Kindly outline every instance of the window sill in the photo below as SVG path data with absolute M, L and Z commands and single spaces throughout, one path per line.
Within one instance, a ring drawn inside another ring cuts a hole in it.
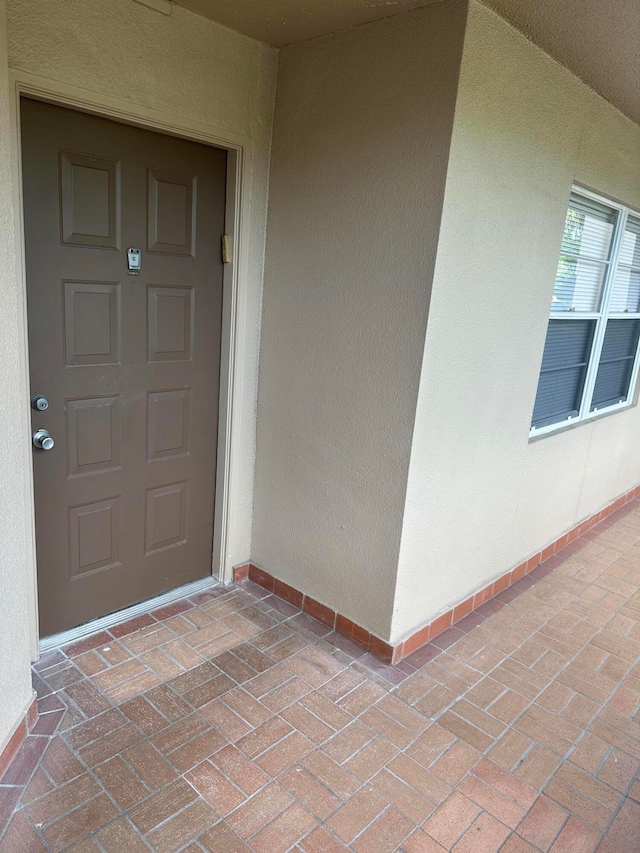
M 540 434 L 529 434 L 528 444 L 535 443 L 544 439 L 561 434 L 587 424 L 633 409 L 637 407 L 638 401 L 634 400 L 633 402 L 621 406 L 597 413 L 571 423 L 560 425 L 556 428 Z

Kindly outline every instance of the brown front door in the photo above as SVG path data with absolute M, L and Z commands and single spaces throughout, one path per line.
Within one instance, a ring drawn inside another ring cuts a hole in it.
M 32 408 L 32 428 L 48 430 L 56 445 L 50 450 L 33 447 L 41 636 L 58 632 L 211 574 L 222 300 L 221 236 L 224 229 L 226 152 L 25 98 L 22 103 L 22 138 L 31 394 L 45 396 L 50 404 L 43 412 Z M 128 266 L 140 258 L 139 274 Z

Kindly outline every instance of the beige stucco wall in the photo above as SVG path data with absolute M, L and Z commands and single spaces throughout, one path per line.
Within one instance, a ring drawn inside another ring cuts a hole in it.
M 258 441 L 252 556 L 259 566 L 384 637 L 389 632 L 416 396 L 441 209 L 466 8 L 462 0 L 453 0 L 281 51 L 274 132 L 265 277 L 258 417 Z
M 230 509 L 231 527 L 226 557 L 229 565 L 246 561 L 250 554 L 254 463 L 258 352 L 269 156 L 278 52 L 174 5 L 169 17 L 127 0 L 8 0 L 7 13 L 10 68 L 23 79 L 50 87 L 68 86 L 89 92 L 91 100 L 179 127 L 197 127 L 201 132 L 245 144 L 250 166 L 245 178 L 245 205 L 242 225 L 249 238 L 243 248 L 246 271 L 238 289 L 239 311 L 236 400 L 238 405 L 232 424 L 235 453 L 231 476 Z M 0 273 L 3 298 L 0 304 L 0 361 L 2 368 L 0 483 L 0 697 L 0 750 L 29 698 L 29 647 L 30 625 L 27 596 L 33 574 L 26 523 L 28 506 L 30 457 L 26 416 L 27 383 L 20 370 L 23 353 L 22 285 L 15 273 L 10 176 L 17 173 L 15 159 L 11 162 L 6 57 L 0 56 Z
M 26 498 L 28 491 L 26 472 L 28 460 L 24 438 L 26 426 L 25 409 L 23 404 L 24 364 L 19 343 L 22 320 L 21 307 L 16 286 L 16 246 L 14 220 L 14 188 L 12 184 L 10 115 L 9 110 L 5 15 L 4 2 L 0 2 L 0 293 L 0 364 L 2 368 L 2 403 L 0 407 L 0 436 L 2 451 L 0 455 L 0 753 L 31 702 L 29 612 L 29 575 L 26 558 L 27 550 Z
M 170 17 L 128 0 L 8 0 L 9 64 L 14 71 L 85 89 L 127 110 L 147 116 L 150 109 L 161 119 L 179 126 L 197 124 L 203 131 L 246 144 L 250 165 L 243 222 L 249 237 L 244 248 L 248 271 L 239 288 L 239 326 L 236 373 L 241 379 L 236 386 L 238 409 L 232 425 L 237 464 L 231 472 L 231 533 L 227 546 L 227 565 L 233 565 L 248 560 L 250 552 L 255 444 L 255 419 L 261 295 L 270 146 L 277 67 L 277 51 L 174 4 Z
M 472 0 L 465 45 L 410 464 L 392 633 L 394 641 L 495 578 L 640 482 L 640 408 L 636 407 L 530 443 L 529 432 L 568 197 L 573 180 L 640 208 L 640 129 L 476 0 Z

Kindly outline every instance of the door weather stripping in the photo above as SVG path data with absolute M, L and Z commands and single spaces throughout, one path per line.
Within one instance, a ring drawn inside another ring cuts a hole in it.
M 210 588 L 219 583 L 210 575 L 209 577 L 181 586 L 159 596 L 97 619 L 72 629 L 40 639 L 39 650 L 40 655 L 54 648 L 58 648 L 115 625 L 140 615 Z

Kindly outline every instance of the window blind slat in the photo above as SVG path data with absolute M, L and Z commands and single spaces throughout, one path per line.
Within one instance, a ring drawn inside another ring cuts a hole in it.
M 625 311 L 634 312 L 640 310 L 640 219 L 629 215 L 621 241 L 618 266 L 613 284 L 610 311 L 615 312 L 621 312 Z
M 578 414 L 581 400 L 596 322 L 595 320 L 558 320 L 552 319 L 549 323 L 532 422 L 533 426 L 538 427 L 560 422 Z
M 572 194 L 570 200 L 565 222 L 561 252 L 578 254 L 600 260 L 607 260 L 616 219 L 616 212 L 611 208 L 599 203 Z
M 614 223 L 616 218 L 616 213 L 614 209 L 608 205 L 595 199 L 588 198 L 575 191 L 570 194 L 569 208 L 574 210 L 579 214 L 585 216 L 590 216 L 608 223 Z
M 640 333 L 640 320 L 613 319 L 607 322 L 602 351 L 591 404 L 591 411 L 626 401 L 630 390 L 630 384 Z
M 640 270 L 635 270 L 619 265 L 617 269 L 613 284 L 609 310 L 612 313 L 631 312 L 638 312 L 640 309 Z
M 566 216 L 560 258 L 556 278 L 552 308 L 552 314 L 567 311 L 598 311 L 616 218 L 614 210 L 596 202 L 572 194 Z
M 636 224 L 630 217 L 622 237 L 619 259 L 620 257 L 620 263 L 627 267 L 640 268 L 640 221 Z
M 592 312 L 598 310 L 606 267 L 604 263 L 594 261 L 584 258 L 572 258 L 568 256 L 561 256 L 558 268 L 551 309 L 553 313 L 570 311 L 581 312 Z

